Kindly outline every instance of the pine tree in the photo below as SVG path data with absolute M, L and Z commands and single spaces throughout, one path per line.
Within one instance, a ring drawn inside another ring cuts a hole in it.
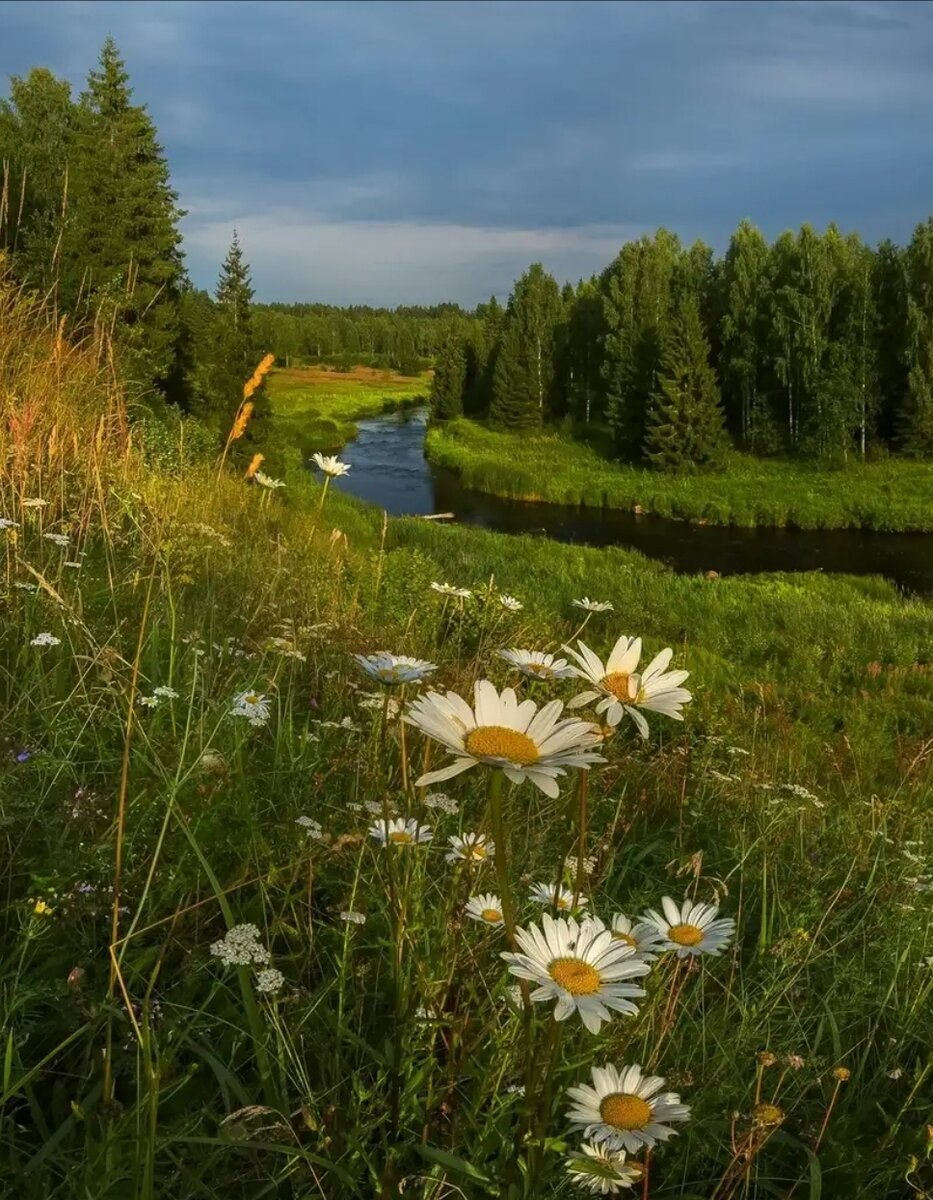
M 463 411 L 463 398 L 465 378 L 465 360 L 463 340 L 452 327 L 447 333 L 438 353 L 431 392 L 431 410 L 434 417 L 440 420 L 447 420 L 461 415 Z
M 906 253 L 906 274 L 907 292 L 906 331 L 907 391 L 898 420 L 899 444 L 906 453 L 918 456 L 933 455 L 933 217 L 916 228 Z
M 686 295 L 682 298 L 662 359 L 657 389 L 652 395 L 646 419 L 644 457 L 654 468 L 675 471 L 689 471 L 715 464 L 724 447 L 724 423 L 715 373 L 709 363 L 709 345 L 703 331 L 699 307 L 694 298 Z

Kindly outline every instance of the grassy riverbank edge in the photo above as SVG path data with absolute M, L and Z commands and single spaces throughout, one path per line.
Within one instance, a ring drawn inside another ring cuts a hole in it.
M 834 470 L 788 461 L 754 459 L 734 452 L 724 471 L 686 476 L 668 475 L 609 462 L 588 446 L 556 432 L 501 433 L 473 421 L 462 419 L 429 427 L 424 452 L 433 465 L 455 472 L 467 488 L 510 499 L 632 511 L 700 524 L 752 527 L 786 527 L 806 530 L 855 528 L 886 532 L 933 533 L 933 464 L 901 460 L 857 465 Z

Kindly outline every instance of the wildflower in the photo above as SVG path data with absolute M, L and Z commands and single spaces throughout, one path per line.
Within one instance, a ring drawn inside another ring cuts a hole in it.
M 595 1195 L 614 1195 L 624 1188 L 631 1188 L 643 1176 L 643 1170 L 638 1164 L 626 1163 L 626 1154 L 624 1150 L 613 1151 L 592 1142 L 584 1142 L 581 1148 L 583 1153 L 570 1153 L 564 1164 L 572 1182 Z
M 13 585 L 16 589 L 29 592 L 36 592 L 38 589 L 38 585 L 34 583 L 26 581 L 16 581 Z
M 363 925 L 366 920 L 366 915 L 357 911 L 349 910 L 339 912 L 339 919 L 344 922 L 352 924 Z
M 160 698 L 154 695 L 148 696 L 144 695 L 140 695 L 137 700 L 137 702 L 140 706 L 151 709 L 158 707 L 160 703 Z
M 471 598 L 472 594 L 471 590 L 455 586 L 448 583 L 440 583 L 435 581 L 431 583 L 431 589 L 444 596 L 462 599 L 467 599 Z
M 12 528 L 19 528 L 19 523 L 7 517 L 0 517 L 0 530 L 4 530 Z
M 43 508 L 47 506 L 49 502 L 48 500 L 41 498 L 28 498 L 23 501 L 23 508 L 36 509 Z
M 199 757 L 198 764 L 202 770 L 210 774 L 216 774 L 220 775 L 226 773 L 227 765 L 223 757 L 219 752 L 212 750 L 206 750 Z
M 895 1081 L 899 1080 L 903 1075 L 904 1073 L 902 1068 L 897 1067 L 892 1069 L 886 1073 L 887 1077 Z
M 285 481 L 268 476 L 260 470 L 257 470 L 254 476 L 255 482 L 261 486 L 269 490 L 275 490 L 286 486 Z
M 727 748 L 727 754 L 734 757 L 737 756 L 746 757 L 750 756 L 750 751 L 744 748 L 735 746 L 731 746 Z
M 518 612 L 522 610 L 524 606 L 519 600 L 507 594 L 499 594 L 499 603 L 506 611 L 513 612 Z
M 323 837 L 323 828 L 319 822 L 307 816 L 303 815 L 297 818 L 295 823 L 306 830 L 309 837 L 315 840 L 321 840 Z
M 393 697 L 387 697 L 377 692 L 375 693 L 364 693 L 359 696 L 357 702 L 359 707 L 369 710 L 377 710 L 385 713 L 387 720 L 393 721 L 398 719 L 401 711 L 401 704 Z
M 39 647 L 52 646 L 56 646 L 61 644 L 61 640 L 49 632 L 41 632 L 31 640 L 30 645 Z
M 573 890 L 565 887 L 559 883 L 550 884 L 542 882 L 533 884 L 529 897 L 532 901 L 545 905 L 552 905 L 560 911 L 568 912 L 572 910 L 574 894 Z M 577 907 L 582 908 L 588 906 L 588 899 L 584 896 L 578 896 L 577 901 Z
M 495 843 L 488 840 L 484 834 L 476 832 L 463 834 L 463 837 L 452 836 L 448 839 L 452 849 L 446 856 L 446 862 L 466 861 L 476 863 L 482 863 L 494 857 L 495 853 Z
M 845 1082 L 849 1080 L 851 1076 L 851 1070 L 843 1066 L 838 1066 L 832 1070 L 832 1076 L 839 1082 Z
M 613 940 L 621 942 L 633 948 L 637 958 L 650 962 L 665 949 L 663 937 L 655 925 L 644 921 L 636 923 L 622 913 L 618 913 L 613 916 L 609 927 Z M 602 921 L 596 917 L 591 917 L 592 922 L 602 925 Z
M 397 818 L 387 822 L 383 820 L 370 827 L 369 832 L 370 836 L 383 844 L 409 845 L 429 843 L 432 838 L 431 826 L 421 825 L 414 819 Z
M 670 648 L 660 651 L 640 675 L 636 670 L 641 654 L 642 643 L 640 638 L 628 638 L 623 635 L 615 644 L 605 664 L 583 643 L 578 641 L 578 650 L 562 647 L 580 664 L 576 674 L 596 686 L 597 691 L 587 691 L 574 698 L 567 707 L 575 708 L 597 700 L 596 713 L 605 713 L 609 726 L 616 726 L 627 712 L 643 738 L 648 736 L 648 725 L 639 708 L 660 712 L 676 720 L 683 720 L 682 707 L 692 699 L 692 694 L 681 686 L 690 674 L 686 671 L 665 672 L 674 652 Z
M 580 864 L 578 858 L 572 855 L 568 855 L 565 860 L 565 869 L 573 879 L 577 876 Z M 588 876 L 594 872 L 597 864 L 595 858 L 590 856 L 585 856 L 582 863 L 583 873 Z
M 584 768 L 605 760 L 590 750 L 599 740 L 589 723 L 573 719 L 559 719 L 563 708 L 561 701 L 555 700 L 538 709 L 533 701 L 526 700 L 519 704 L 513 689 L 507 687 L 500 694 L 489 680 L 475 683 L 473 709 L 456 693 L 429 692 L 415 701 L 404 719 L 447 747 L 455 757 L 452 764 L 422 776 L 415 785 L 420 786 L 449 779 L 478 764 L 501 768 L 508 779 L 517 784 L 528 779 L 547 795 L 555 799 L 559 793 L 557 778 L 565 774 L 567 766 Z
M 783 1123 L 785 1116 L 784 1112 L 779 1106 L 765 1102 L 756 1105 L 752 1113 L 752 1120 L 755 1125 L 762 1128 L 769 1128 L 776 1127 Z
M 256 983 L 256 988 L 259 993 L 274 993 L 279 991 L 285 982 L 284 975 L 278 970 L 274 968 L 266 968 L 257 972 Z
M 718 955 L 725 948 L 735 932 L 735 922 L 731 919 L 716 919 L 719 906 L 694 903 L 688 899 L 684 900 L 680 908 L 671 898 L 665 896 L 662 900 L 663 916 L 654 910 L 649 910 L 644 916 L 645 921 L 654 925 L 664 940 L 662 949 L 675 951 L 678 958 L 707 954 Z
M 386 686 L 390 686 L 418 682 L 438 669 L 435 664 L 408 656 L 396 656 L 384 650 L 367 656 L 358 654 L 353 656 L 367 675 Z
M 66 547 L 70 544 L 70 540 L 68 536 L 64 534 L 53 532 L 47 532 L 42 535 L 44 539 L 48 540 L 60 547 Z
M 660 1092 L 666 1081 L 660 1077 L 644 1075 L 638 1064 L 618 1069 L 611 1064 L 603 1067 L 593 1067 L 591 1071 L 593 1086 L 581 1085 L 567 1090 L 575 1105 L 567 1114 L 567 1119 L 600 1145 L 612 1150 L 624 1149 L 630 1153 L 637 1153 L 642 1146 L 652 1148 L 658 1141 L 665 1141 L 676 1132 L 663 1122 L 688 1120 L 690 1113 L 689 1107 L 681 1103 L 679 1094 Z
M 251 726 L 258 727 L 264 726 L 269 720 L 271 716 L 271 702 L 266 695 L 251 691 L 244 691 L 236 696 L 230 710 L 230 715 L 247 718 Z
M 805 1060 L 801 1055 L 794 1053 L 787 1055 L 786 1062 L 788 1067 L 794 1070 L 801 1070 L 805 1065 Z
M 581 599 L 574 599 L 572 602 L 573 606 L 591 613 L 600 613 L 614 610 L 614 605 L 608 601 L 600 601 L 592 600 L 587 597 Z
M 223 939 L 215 942 L 209 947 L 211 955 L 220 959 L 226 965 L 246 966 L 253 964 L 264 966 L 270 961 L 269 951 L 261 944 L 259 929 L 253 924 L 248 923 L 235 926 L 228 930 Z
M 177 699 L 180 695 L 172 688 L 165 685 L 159 685 L 153 689 L 153 695 L 158 697 L 161 699 Z
M 439 810 L 448 815 L 456 815 L 459 811 L 459 805 L 456 800 L 443 793 L 429 793 L 425 798 L 424 802 L 426 807 L 433 809 Z
M 322 472 L 329 477 L 334 478 L 342 476 L 349 472 L 351 466 L 339 461 L 336 456 L 325 456 L 318 452 L 313 454 L 313 461 Z
M 572 918 L 554 918 L 544 913 L 541 925 L 515 931 L 521 953 L 503 952 L 501 956 L 508 964 L 511 973 L 537 985 L 529 998 L 534 1002 L 555 999 L 554 1019 L 561 1022 L 577 1011 L 585 1027 L 592 1033 L 598 1033 L 603 1022 L 611 1019 L 610 1009 L 632 1015 L 638 1012 L 631 998 L 645 997 L 643 989 L 627 981 L 649 973 L 649 965 L 636 959 L 631 947 L 613 941 L 610 933 L 586 920 L 579 924 Z
M 35 900 L 33 910 L 34 914 L 38 916 L 51 916 L 54 912 L 54 908 L 49 905 L 44 899 L 40 898 Z
M 80 569 L 83 565 L 80 561 L 65 560 L 62 565 L 66 568 L 75 569 Z
M 535 680 L 546 681 L 574 678 L 576 674 L 575 669 L 567 664 L 565 659 L 555 659 L 553 655 L 543 652 L 514 649 L 503 649 L 498 652 L 500 657 L 513 666 L 523 674 Z
M 492 925 L 501 925 L 503 921 L 502 905 L 498 896 L 490 893 L 472 895 L 464 906 L 464 912 L 470 919 Z

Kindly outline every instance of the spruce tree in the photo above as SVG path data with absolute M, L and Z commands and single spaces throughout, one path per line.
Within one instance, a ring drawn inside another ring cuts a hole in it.
M 215 315 L 212 346 L 208 357 L 211 365 L 210 408 L 222 432 L 228 428 L 241 401 L 243 384 L 252 375 L 259 357 L 253 334 L 251 308 L 253 296 L 250 273 L 237 233 L 234 229 L 231 243 L 221 268 L 215 292 Z M 262 396 L 253 395 L 257 418 L 261 416 Z
M 765 364 L 769 247 L 765 236 L 747 220 L 743 220 L 733 235 L 726 253 L 721 280 L 722 306 L 720 368 L 724 404 L 733 428 L 747 449 L 756 444 L 757 426 L 761 421 L 766 372 Z
M 434 417 L 440 420 L 447 420 L 461 415 L 463 411 L 463 397 L 465 378 L 465 360 L 463 340 L 452 328 L 447 333 L 438 353 L 431 392 L 431 410 Z
M 558 285 L 540 264 L 534 264 L 517 280 L 507 307 L 502 338 L 494 370 L 490 417 L 496 424 L 505 427 L 524 427 L 541 423 L 552 404 L 554 372 L 554 335 L 562 312 Z
M 541 420 L 537 382 L 537 364 L 532 343 L 524 336 L 517 320 L 507 317 L 502 338 L 497 350 L 492 381 L 492 396 L 489 415 L 491 424 L 503 429 L 523 429 L 539 425 Z
M 651 398 L 646 418 L 644 459 L 657 470 L 690 471 L 715 464 L 724 449 L 724 423 L 715 373 L 709 363 L 709 345 L 703 331 L 699 307 L 692 296 L 682 297 L 662 358 L 657 387 Z
M 906 333 L 907 390 L 898 419 L 899 444 L 906 453 L 915 456 L 933 455 L 933 217 L 916 228 L 906 253 L 906 282 L 907 286 Z

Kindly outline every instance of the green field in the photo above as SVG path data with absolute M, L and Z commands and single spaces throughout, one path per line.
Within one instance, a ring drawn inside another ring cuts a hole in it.
M 468 487 L 508 498 L 643 511 L 664 517 L 711 524 L 746 526 L 789 526 L 804 529 L 861 528 L 890 531 L 933 531 L 933 462 L 888 461 L 829 470 L 804 463 L 759 459 L 733 452 L 723 471 L 693 475 L 670 475 L 610 462 L 596 450 L 560 433 L 502 433 L 467 419 L 434 425 L 427 434 L 426 451 L 432 462 L 457 473 Z

